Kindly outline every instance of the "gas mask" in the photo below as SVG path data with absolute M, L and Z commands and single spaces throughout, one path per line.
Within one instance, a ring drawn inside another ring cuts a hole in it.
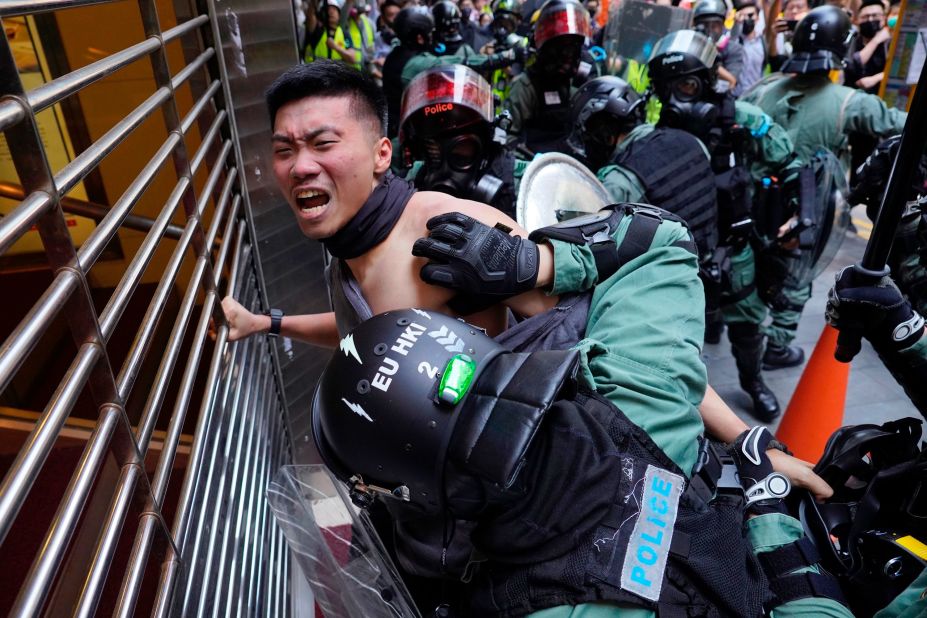
M 502 180 L 484 172 L 488 162 L 491 145 L 475 133 L 458 133 L 441 137 L 441 139 L 429 138 L 424 139 L 424 166 L 416 178 L 415 184 L 418 189 L 442 192 L 463 199 L 469 199 L 490 204 L 502 186 Z
M 615 149 L 618 145 L 618 136 L 629 133 L 634 127 L 633 123 L 623 122 L 604 114 L 595 114 L 585 122 L 585 127 L 580 131 L 577 126 L 578 139 L 571 137 L 568 143 L 575 149 L 580 145 L 581 151 L 575 153 L 581 157 L 588 168 L 595 171 L 607 165 L 615 154 Z
M 549 42 L 538 52 L 536 64 L 543 75 L 550 77 L 558 77 L 566 79 L 571 79 L 576 76 L 581 59 L 582 41 L 576 37 L 570 36 Z
M 515 20 L 506 14 L 502 14 L 495 18 L 492 24 L 493 34 L 497 47 L 512 48 L 517 42 L 521 38 L 513 35 L 516 28 Z
M 712 39 L 716 44 L 724 34 L 724 25 L 722 20 L 718 19 L 706 19 L 696 24 L 693 29 Z
M 673 81 L 670 86 L 668 99 L 660 98 L 663 104 L 660 119 L 661 125 L 686 131 L 698 137 L 705 137 L 714 125 L 720 110 L 713 102 L 703 99 L 708 93 L 708 89 L 701 79 L 693 75 L 686 75 Z
M 743 35 L 750 35 L 754 31 L 755 27 L 755 20 L 752 18 L 746 18 L 741 23 L 741 31 Z

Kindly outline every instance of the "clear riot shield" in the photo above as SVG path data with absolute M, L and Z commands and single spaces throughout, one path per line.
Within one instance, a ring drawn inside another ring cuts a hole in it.
M 537 155 L 527 167 L 522 178 L 516 202 L 516 220 L 525 230 L 531 231 L 579 216 L 597 212 L 612 202 L 603 184 L 580 162 L 565 154 L 552 152 Z
M 849 190 L 847 180 L 839 161 L 830 151 L 822 151 L 815 154 L 809 165 L 814 171 L 815 181 L 814 199 L 810 205 L 802 205 L 801 219 L 810 216 L 815 223 L 807 243 L 802 238 L 802 255 L 798 278 L 798 288 L 809 284 L 827 268 L 841 246 L 849 226 L 851 205 L 846 201 Z
M 633 60 L 641 64 L 646 64 L 657 41 L 669 33 L 690 28 L 692 11 L 678 7 L 658 5 L 640 0 L 622 0 L 617 10 L 610 15 L 606 28 L 606 41 L 615 41 L 610 51 L 628 60 Z
M 420 616 L 411 598 L 366 514 L 351 503 L 343 484 L 334 479 L 323 465 L 282 466 L 267 489 L 270 507 L 293 555 L 306 579 L 325 618 L 403 618 Z

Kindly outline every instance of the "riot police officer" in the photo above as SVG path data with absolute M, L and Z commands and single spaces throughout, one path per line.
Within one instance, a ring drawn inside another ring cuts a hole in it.
M 708 154 L 704 145 L 690 133 L 674 128 L 643 123 L 644 101 L 625 81 L 615 77 L 601 77 L 587 83 L 574 95 L 572 121 L 574 129 L 570 142 L 578 156 L 595 170 L 614 201 L 644 201 L 662 207 L 687 221 L 700 253 L 700 277 L 706 286 L 706 320 L 718 314 L 721 301 L 716 261 L 719 241 L 719 229 L 716 186 Z M 751 395 L 755 417 L 768 422 L 778 413 L 778 402 L 762 379 L 755 337 L 740 336 L 750 327 L 733 326 L 730 333 L 741 376 L 742 387 Z
M 542 7 L 534 30 L 534 44 L 538 53 L 523 73 L 514 79 L 504 107 L 512 116 L 512 139 L 522 143 L 533 153 L 555 151 L 570 152 L 564 142 L 570 131 L 569 123 L 570 99 L 574 90 L 573 83 L 580 69 L 583 45 L 591 33 L 588 14 L 584 7 L 575 0 L 548 0 Z
M 852 26 L 847 15 L 842 9 L 832 6 L 822 6 L 812 10 L 797 24 L 792 41 L 793 52 L 782 67 L 783 73 L 769 76 L 744 95 L 743 100 L 753 103 L 786 129 L 797 153 L 803 161 L 809 161 L 820 152 L 829 151 L 838 157 L 845 168 L 848 163 L 848 132 L 853 131 L 875 137 L 887 137 L 901 132 L 906 116 L 904 112 L 889 108 L 877 96 L 830 82 L 829 71 L 843 69 L 852 35 Z M 779 303 L 771 307 L 772 323 L 766 330 L 770 338 L 763 364 L 768 368 L 792 366 L 802 362 L 804 355 L 802 349 L 792 345 L 803 307 L 811 295 L 811 284 L 799 281 L 794 274 L 800 260 L 782 258 L 788 271 Z
M 757 107 L 735 100 L 729 91 L 716 93 L 717 50 L 712 41 L 701 33 L 683 30 L 668 35 L 655 44 L 648 66 L 654 91 L 662 104 L 659 125 L 682 129 L 700 138 L 709 149 L 718 199 L 718 234 L 720 251 L 715 255 L 715 278 L 706 285 L 720 285 L 720 313 L 727 325 L 741 385 L 753 398 L 755 416 L 768 422 L 780 412 L 778 402 L 763 380 L 761 371 L 765 340 L 761 330 L 767 311 L 756 291 L 754 255 L 748 241 L 752 230 L 752 189 L 751 164 L 760 176 L 774 176 L 789 179 L 797 175 L 802 162 L 796 157 L 787 133 Z M 720 336 L 720 322 L 714 331 Z
M 513 353 L 468 324 L 436 312 L 411 309 L 375 315 L 346 336 L 352 353 L 334 354 L 322 376 L 312 404 L 313 437 L 323 460 L 361 507 L 380 501 L 391 514 L 399 563 L 414 573 L 459 577 L 467 569 L 467 592 L 462 615 L 521 616 L 547 609 L 561 616 L 573 611 L 592 616 L 634 611 L 634 615 L 761 616 L 764 603 L 770 608 L 802 598 L 790 615 L 849 616 L 829 575 L 806 568 L 815 560 L 801 539 L 801 526 L 785 514 L 781 500 L 789 491 L 788 479 L 774 472 L 765 453 L 773 438 L 762 426 L 743 433 L 731 448 L 731 459 L 709 446 L 702 450 L 708 463 L 691 484 L 665 453 L 609 399 L 592 390 L 575 375 L 581 360 L 578 350 Z M 762 566 L 776 596 L 769 595 L 750 541 L 767 554 Z M 603 302 L 602 310 L 617 312 L 616 303 Z M 744 509 L 750 539 L 742 533 Z M 614 400 L 633 399 L 615 391 Z M 482 561 L 468 561 L 475 552 Z
M 449 64 L 462 64 L 481 71 L 490 72 L 495 69 L 508 66 L 521 57 L 516 50 L 510 50 L 490 55 L 473 54 L 466 57 L 452 55 L 436 56 L 431 51 L 435 26 L 433 18 L 425 7 L 408 7 L 401 10 L 394 21 L 393 28 L 401 44 L 392 50 L 384 63 L 383 74 L 383 87 L 388 103 L 388 136 L 392 138 L 397 135 L 402 94 L 403 90 L 415 76 L 431 67 Z
M 470 46 L 465 43 L 461 31 L 461 14 L 457 5 L 449 0 L 440 0 L 431 6 L 431 13 L 435 23 L 434 40 L 435 38 L 434 52 L 437 56 L 459 54 L 465 56 L 477 53 Z
M 692 9 L 693 29 L 711 38 L 718 49 L 721 66 L 724 70 L 719 69 L 721 79 L 729 84 L 728 88 L 733 89 L 740 77 L 744 62 L 744 50 L 742 44 L 724 27 L 728 12 L 728 7 L 725 0 L 699 0 Z
M 468 199 L 492 205 L 511 217 L 515 218 L 515 157 L 505 145 L 506 132 L 494 118 L 492 93 L 489 83 L 473 70 L 461 65 L 447 65 L 427 70 L 410 82 L 403 97 L 399 135 L 403 159 L 412 168 L 407 176 L 419 190 L 441 191 L 462 199 Z
M 521 22 L 520 9 L 517 0 L 495 0 L 492 4 L 493 21 L 491 25 L 493 37 L 492 45 L 495 52 L 518 47 L 529 47 L 528 39 L 516 32 Z M 523 67 L 519 62 L 512 66 L 494 71 L 490 80 L 498 111 L 502 111 L 505 100 L 509 97 L 512 79 L 523 71 Z

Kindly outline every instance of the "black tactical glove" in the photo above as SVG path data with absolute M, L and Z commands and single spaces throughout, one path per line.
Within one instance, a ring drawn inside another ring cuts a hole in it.
M 884 194 L 887 188 L 888 180 L 894 160 L 900 146 L 900 135 L 889 138 L 879 143 L 863 163 L 857 168 L 854 183 L 847 198 L 850 204 L 865 204 L 867 215 L 871 220 L 875 220 Z M 927 179 L 927 153 L 921 157 L 912 180 L 911 185 L 905 197 L 906 201 L 912 201 L 925 192 L 925 179 Z
M 924 333 L 924 319 L 914 310 L 890 277 L 885 276 L 873 284 L 863 281 L 853 266 L 847 266 L 837 274 L 835 284 L 829 292 L 825 315 L 827 322 L 842 332 L 856 333 L 866 337 L 879 350 L 899 350 L 912 346 Z
M 416 240 L 411 254 L 431 260 L 421 269 L 420 276 L 427 283 L 455 289 L 469 294 L 502 298 L 513 296 L 534 288 L 537 282 L 540 255 L 537 245 L 531 241 L 511 234 L 504 226 L 490 227 L 464 214 L 453 212 L 436 216 L 428 221 L 429 236 Z
M 741 485 L 744 489 L 746 510 L 748 514 L 757 515 L 776 512 L 787 513 L 782 499 L 789 493 L 791 486 L 789 479 L 780 473 L 774 472 L 771 462 L 766 452 L 774 438 L 767 428 L 758 426 L 741 433 L 728 449 L 736 464 Z

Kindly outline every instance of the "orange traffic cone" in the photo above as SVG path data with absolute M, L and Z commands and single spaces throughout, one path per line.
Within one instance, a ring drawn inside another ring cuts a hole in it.
M 775 435 L 799 458 L 811 462 L 817 462 L 830 435 L 843 424 L 844 409 L 850 368 L 850 363 L 839 363 L 834 357 L 838 331 L 827 324 L 824 329 L 806 366 Z

